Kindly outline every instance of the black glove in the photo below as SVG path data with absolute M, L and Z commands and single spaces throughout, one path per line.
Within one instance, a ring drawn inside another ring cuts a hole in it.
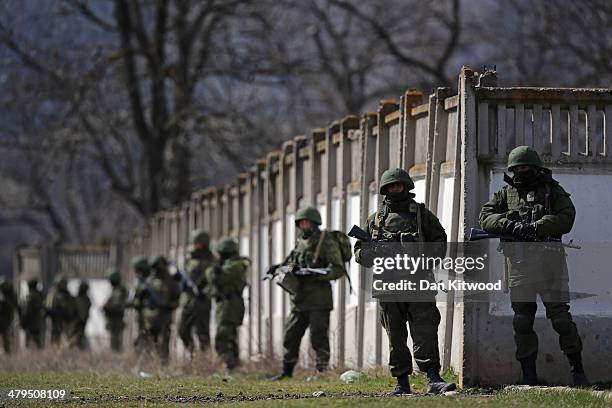
M 512 235 L 520 239 L 531 239 L 535 238 L 536 234 L 536 227 L 534 223 L 515 222 L 512 229 Z

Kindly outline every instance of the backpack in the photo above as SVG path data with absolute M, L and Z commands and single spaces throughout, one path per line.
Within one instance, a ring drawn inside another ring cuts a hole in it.
M 338 243 L 340 250 L 343 263 L 346 263 L 350 261 L 352 257 L 352 246 L 350 241 L 347 235 L 341 231 L 331 231 L 323 230 L 320 238 L 318 242 L 316 247 L 315 252 L 313 259 L 317 260 L 320 252 L 321 247 L 326 235 L 328 234 Z

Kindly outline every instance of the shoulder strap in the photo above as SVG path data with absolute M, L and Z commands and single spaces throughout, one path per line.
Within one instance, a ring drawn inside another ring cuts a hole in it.
M 378 240 L 380 230 L 384 225 L 388 212 L 388 211 L 383 199 L 381 200 L 379 208 L 375 216 L 373 229 L 372 234 L 372 240 L 374 241 Z
M 422 208 L 424 204 L 418 204 L 417 207 L 417 236 L 419 241 L 423 243 L 422 224 L 422 213 L 421 215 Z
M 326 230 L 322 230 L 321 234 L 316 246 L 315 251 L 313 258 L 313 261 L 316 262 L 318 261 L 322 244 L 325 238 L 326 232 Z
M 547 182 L 545 185 L 545 195 L 544 199 L 545 213 L 548 215 L 552 214 L 551 213 L 551 207 L 550 203 L 551 197 L 551 185 Z

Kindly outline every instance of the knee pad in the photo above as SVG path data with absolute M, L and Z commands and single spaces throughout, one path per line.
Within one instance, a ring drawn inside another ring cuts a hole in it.
M 514 331 L 518 334 L 530 334 L 533 330 L 534 316 L 526 314 L 515 314 L 513 320 L 513 325 Z

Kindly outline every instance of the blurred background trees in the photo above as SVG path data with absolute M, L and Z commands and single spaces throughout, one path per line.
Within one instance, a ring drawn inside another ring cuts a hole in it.
M 532 2 L 524 0 L 439 1 L 399 0 L 378 1 L 324 0 L 4 0 L 0 5 L 0 176 L 3 186 L 0 196 L 0 265 L 7 267 L 15 244 L 40 242 L 89 243 L 123 238 L 152 213 L 186 199 L 194 189 L 225 182 L 282 141 L 351 113 L 374 109 L 380 99 L 398 97 L 407 87 L 417 87 L 427 94 L 438 86 L 455 87 L 460 66 L 496 65 L 504 86 L 608 87 L 612 76 L 612 6 L 607 0 Z

